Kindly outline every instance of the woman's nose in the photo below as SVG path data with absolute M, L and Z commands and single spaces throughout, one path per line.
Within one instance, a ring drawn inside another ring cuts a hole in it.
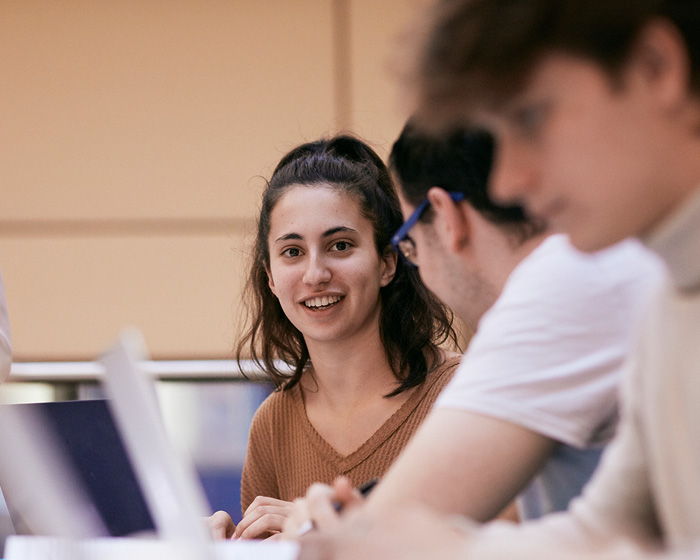
M 303 280 L 306 285 L 315 285 L 329 282 L 331 278 L 331 271 L 325 259 L 319 255 L 310 255 L 304 275 Z

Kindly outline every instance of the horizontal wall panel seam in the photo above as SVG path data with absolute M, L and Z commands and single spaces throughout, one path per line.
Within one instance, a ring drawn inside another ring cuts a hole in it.
M 248 232 L 253 226 L 253 220 L 240 218 L 223 219 L 173 218 L 157 218 L 155 219 L 111 219 L 89 220 L 0 220 L 0 237 L 45 237 L 49 236 L 68 237 L 139 236 L 148 235 L 159 236 L 206 235 L 222 235 Z

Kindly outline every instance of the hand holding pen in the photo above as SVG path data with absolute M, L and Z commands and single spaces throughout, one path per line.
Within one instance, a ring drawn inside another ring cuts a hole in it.
M 379 481 L 379 478 L 373 478 L 358 487 L 357 490 L 361 497 L 365 498 L 369 494 Z M 345 505 L 343 502 L 337 501 L 333 504 L 335 510 L 340 513 Z
M 285 523 L 284 532 L 288 537 L 299 537 L 311 530 L 317 528 L 322 528 L 334 525 L 338 521 L 340 512 L 345 509 L 359 505 L 363 502 L 364 498 L 378 483 L 379 479 L 373 479 L 354 489 L 346 477 L 340 477 L 333 482 L 333 487 L 321 484 L 312 485 L 303 499 L 295 500 L 295 510 Z

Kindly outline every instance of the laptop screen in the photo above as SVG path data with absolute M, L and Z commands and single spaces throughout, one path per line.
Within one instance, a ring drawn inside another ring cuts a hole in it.
M 54 431 L 54 439 L 63 449 L 65 457 L 89 499 L 93 503 L 110 535 L 122 536 L 143 532 L 155 532 L 155 526 L 106 400 L 88 400 L 8 405 L 14 407 L 31 407 L 44 416 L 46 428 Z M 8 495 L 8 507 L 16 532 L 20 534 L 27 532 Z

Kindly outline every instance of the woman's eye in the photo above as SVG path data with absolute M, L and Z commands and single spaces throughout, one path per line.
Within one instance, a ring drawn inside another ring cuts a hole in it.
M 348 242 L 344 241 L 338 241 L 333 244 L 333 249 L 337 251 L 342 252 L 347 250 L 350 248 L 350 244 Z
M 283 251 L 282 254 L 285 256 L 292 257 L 296 257 L 300 255 L 300 251 L 298 248 L 292 247 Z

